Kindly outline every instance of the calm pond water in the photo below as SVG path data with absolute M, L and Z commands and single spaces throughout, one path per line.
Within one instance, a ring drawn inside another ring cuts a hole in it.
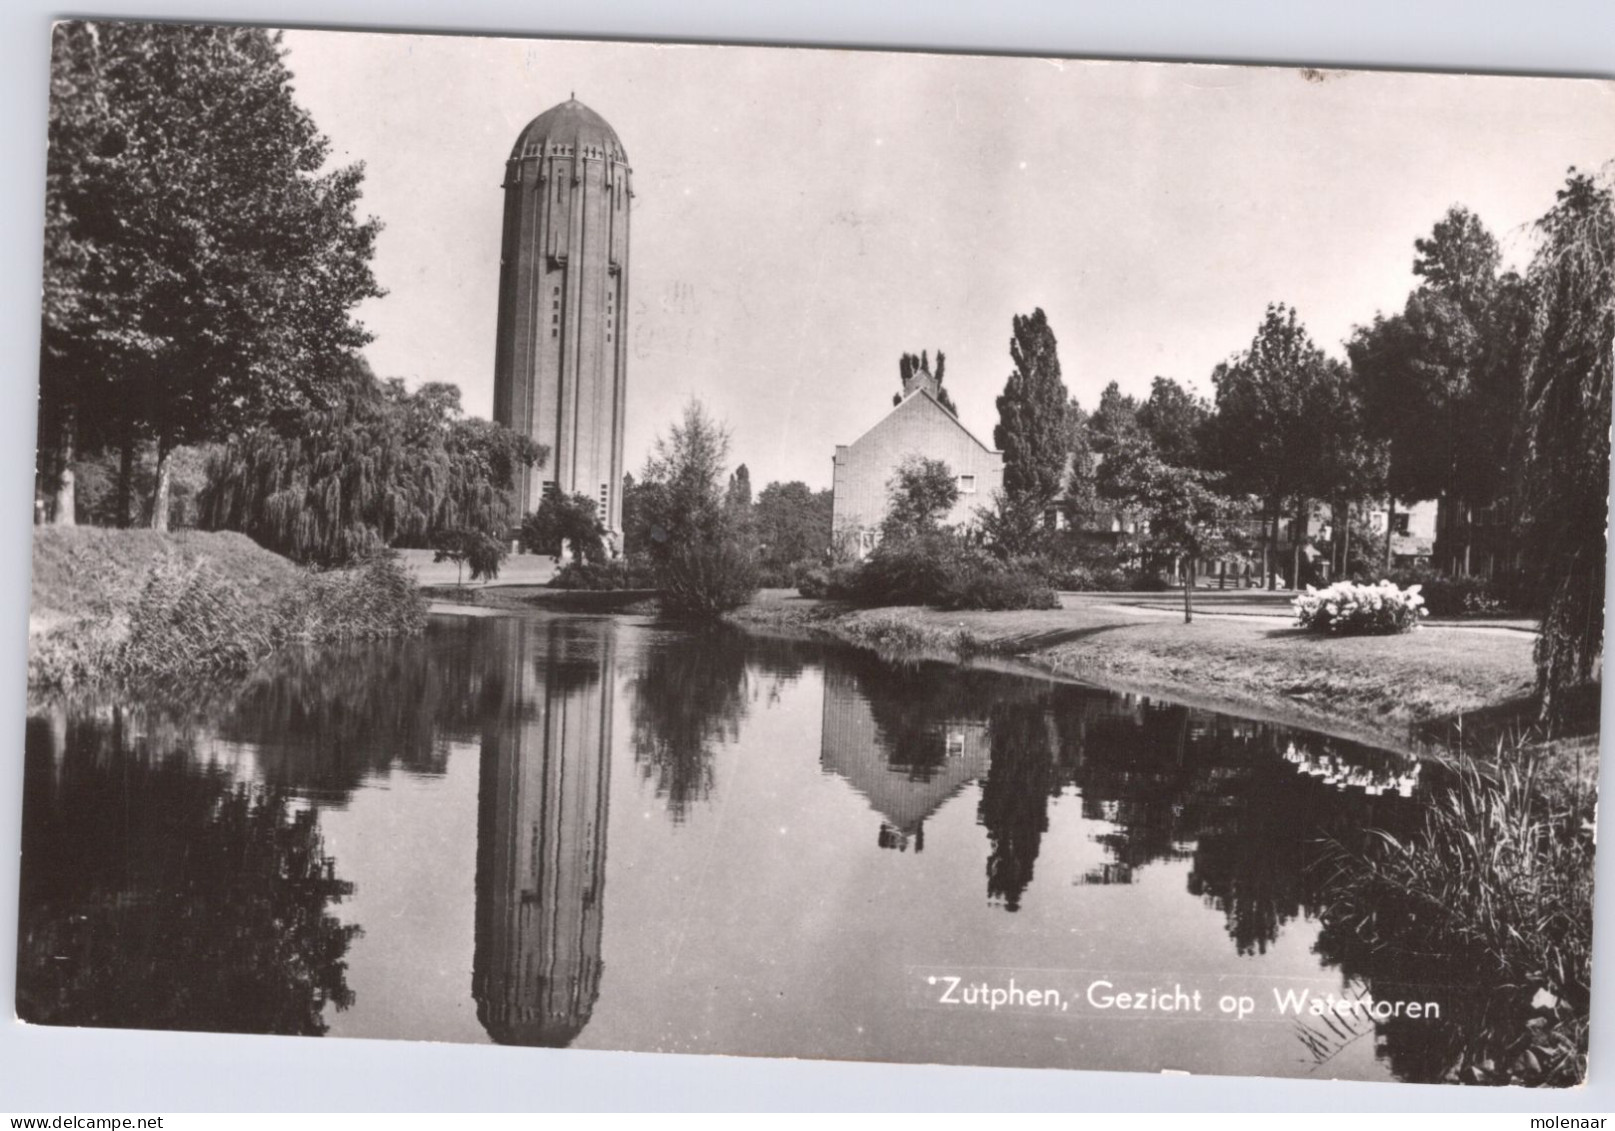
M 1281 1013 L 1276 992 L 1452 1002 L 1443 988 L 1414 987 L 1328 919 L 1327 837 L 1349 841 L 1369 826 L 1404 828 L 1419 805 L 1417 768 L 1397 754 L 1131 695 L 940 663 L 894 664 L 849 649 L 721 632 L 696 634 L 633 619 L 539 616 L 434 619 L 424 639 L 278 658 L 241 687 L 184 710 L 100 703 L 43 710 L 28 722 L 18 1011 L 34 1022 L 737 1054 L 1382 1079 L 1438 1076 L 1439 1023 L 1337 1010 L 1320 1018 Z M 1147 1008 L 1120 1008 L 1121 993 L 1141 994 Z

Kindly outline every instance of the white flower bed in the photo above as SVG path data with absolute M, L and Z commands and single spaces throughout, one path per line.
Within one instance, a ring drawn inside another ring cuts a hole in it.
M 1404 590 L 1387 580 L 1382 580 L 1376 586 L 1345 581 L 1338 582 L 1320 591 L 1310 586 L 1292 602 L 1299 626 L 1316 632 L 1340 635 L 1357 634 L 1394 634 L 1412 631 L 1426 614 L 1420 585 L 1413 585 Z

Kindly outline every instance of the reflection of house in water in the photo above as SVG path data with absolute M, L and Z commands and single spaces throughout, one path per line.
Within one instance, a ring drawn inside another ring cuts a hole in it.
M 840 776 L 864 797 L 883 820 L 877 838 L 880 847 L 920 851 L 923 847 L 923 822 L 968 783 L 986 774 L 990 760 L 986 724 L 977 720 L 924 718 L 897 734 L 898 721 L 880 721 L 870 700 L 852 672 L 832 665 L 825 670 L 821 748 L 821 765 Z
M 494 1040 L 503 1044 L 565 1046 L 586 1026 L 599 991 L 613 693 L 614 638 L 511 618 L 490 625 L 479 792 L 473 992 L 479 1019 Z

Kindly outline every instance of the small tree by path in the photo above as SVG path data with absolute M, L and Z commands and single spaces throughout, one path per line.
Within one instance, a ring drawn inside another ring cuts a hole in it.
M 1183 572 L 1184 614 L 1185 624 L 1193 622 L 1193 594 L 1197 562 L 1204 559 L 1243 560 L 1243 534 L 1239 524 L 1249 513 L 1249 505 L 1213 490 L 1201 472 L 1164 463 L 1154 452 L 1142 445 L 1125 445 L 1112 452 L 1105 466 L 1106 487 L 1111 495 L 1127 499 L 1145 516 L 1149 528 L 1143 544 L 1147 551 L 1187 559 L 1187 568 Z
M 464 568 L 470 565 L 472 581 L 496 579 L 502 562 L 509 552 L 503 541 L 479 530 L 455 529 L 442 532 L 434 538 L 434 562 L 453 561 L 457 566 L 457 587 L 464 587 Z

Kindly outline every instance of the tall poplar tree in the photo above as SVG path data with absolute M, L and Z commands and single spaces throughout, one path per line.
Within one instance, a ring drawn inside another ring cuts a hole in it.
M 1041 307 L 1029 316 L 1014 315 L 1010 351 L 1014 368 L 996 402 L 1000 419 L 993 433 L 994 443 L 1004 454 L 1004 492 L 1010 503 L 1041 514 L 1061 496 L 1071 453 L 1071 432 L 1067 421 L 1071 399 L 1062 379 L 1055 337 Z

